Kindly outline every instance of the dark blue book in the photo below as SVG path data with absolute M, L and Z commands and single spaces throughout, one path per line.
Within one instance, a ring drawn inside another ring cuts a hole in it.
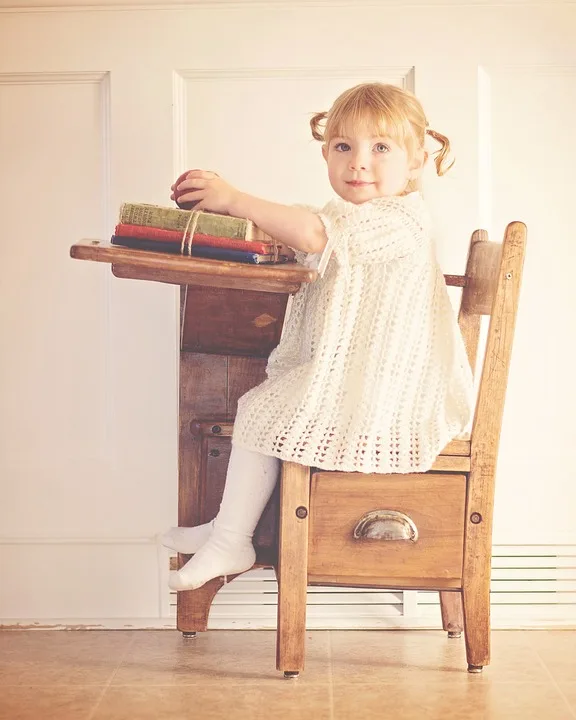
M 204 246 L 192 244 L 192 256 L 221 260 L 254 264 L 261 264 L 282 263 L 287 261 L 286 256 L 279 256 L 275 262 L 273 254 L 261 254 L 223 248 Z M 173 242 L 159 241 L 148 239 L 113 235 L 111 239 L 112 244 L 138 249 L 157 252 L 166 252 L 172 254 L 181 254 L 181 243 Z

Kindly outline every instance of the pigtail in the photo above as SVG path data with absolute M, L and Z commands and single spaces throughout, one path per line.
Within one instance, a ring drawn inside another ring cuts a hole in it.
M 441 149 L 432 154 L 436 156 L 434 160 L 436 166 L 437 174 L 440 176 L 444 175 L 454 164 L 454 158 L 448 167 L 444 168 L 444 164 L 450 152 L 450 143 L 447 137 L 433 130 L 427 128 L 426 133 L 435 139 L 442 146 Z
M 324 140 L 324 133 L 320 131 L 320 123 L 326 120 L 328 113 L 326 112 L 321 112 L 316 114 L 310 119 L 310 124 L 312 135 L 315 140 L 323 142 Z

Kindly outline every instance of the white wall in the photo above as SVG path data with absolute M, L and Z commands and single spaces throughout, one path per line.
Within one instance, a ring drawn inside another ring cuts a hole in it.
M 322 203 L 329 197 L 319 146 L 308 138 L 308 114 L 325 108 L 340 90 L 363 80 L 380 79 L 413 88 L 424 103 L 432 127 L 451 137 L 458 163 L 445 178 L 426 177 L 426 193 L 438 222 L 440 256 L 446 272 L 462 273 L 469 234 L 484 226 L 499 240 L 508 221 L 522 219 L 529 227 L 529 247 L 504 425 L 497 485 L 495 547 L 519 559 L 498 570 L 500 581 L 526 593 L 545 582 L 547 609 L 525 593 L 503 613 L 503 623 L 574 622 L 576 602 L 576 474 L 570 454 L 575 441 L 573 411 L 576 400 L 571 332 L 576 296 L 572 275 L 576 257 L 572 204 L 576 151 L 572 136 L 576 105 L 576 8 L 572 3 L 405 2 L 220 2 L 146 6 L 80 3 L 62 6 L 0 1 L 0 193 L 3 231 L 0 237 L 0 339 L 0 619 L 4 622 L 83 623 L 107 626 L 173 625 L 166 583 L 167 553 L 155 546 L 154 535 L 176 521 L 177 425 L 177 292 L 174 287 L 114 279 L 107 267 L 70 260 L 67 250 L 76 239 L 110 236 L 121 201 L 168 203 L 168 186 L 181 170 L 194 166 L 212 167 L 247 190 L 284 202 Z M 258 626 L 258 599 L 241 610 L 233 592 L 215 624 L 231 624 L 234 615 Z M 399 607 L 409 625 L 425 614 L 415 599 Z M 325 625 L 342 623 L 345 614 L 320 610 Z M 513 566 L 544 567 L 541 574 L 525 571 L 517 579 Z

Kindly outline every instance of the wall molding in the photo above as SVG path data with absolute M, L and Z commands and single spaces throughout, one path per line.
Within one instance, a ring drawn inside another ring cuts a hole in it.
M 109 91 L 109 71 L 103 71 L 85 72 L 83 71 L 68 71 L 64 72 L 33 72 L 11 73 L 0 73 L 0 85 L 28 85 L 61 84 L 104 84 L 104 95 L 102 100 L 105 104 L 103 108 L 108 109 L 109 101 L 108 97 Z
M 574 558 L 573 564 L 576 568 L 576 538 L 570 536 L 549 542 L 545 541 L 525 543 L 493 543 L 493 557 L 518 557 L 522 556 L 529 557 L 567 557 Z M 155 536 L 102 537 L 96 536 L 18 536 L 4 535 L 0 537 L 0 545 L 36 545 L 57 544 L 86 545 L 115 544 L 122 545 L 141 544 L 158 545 Z
M 254 9 L 267 10 L 324 8 L 329 9 L 388 8 L 408 8 L 412 7 L 433 8 L 517 8 L 521 9 L 530 7 L 539 8 L 563 7 L 576 5 L 576 0 L 560 0 L 533 2 L 522 0 L 501 0 L 497 3 L 493 0 L 444 0 L 440 3 L 436 0 L 368 0 L 278 0 L 221 0 L 160 3 L 134 2 L 128 3 L 117 0 L 107 0 L 102 3 L 95 3 L 91 0 L 73 4 L 67 3 L 55 4 L 49 0 L 45 2 L 37 2 L 0 6 L 0 13 L 20 13 L 124 11 L 193 10 L 250 10 Z
M 43 546 L 50 545 L 116 545 L 159 545 L 154 537 L 68 537 L 48 536 L 42 537 L 26 536 L 5 536 L 0 538 L 0 546 L 27 545 Z
M 308 67 L 304 66 L 284 67 L 242 68 L 200 69 L 196 70 L 182 69 L 174 71 L 182 80 L 207 80 L 211 81 L 226 80 L 287 80 L 344 79 L 355 78 L 359 75 L 375 80 L 381 79 L 384 74 L 389 79 L 401 80 L 405 89 L 412 89 L 414 85 L 414 78 L 415 68 L 411 66 L 370 66 Z M 186 87 L 181 82 L 180 87 Z
M 95 630 L 176 630 L 176 619 L 172 617 L 158 618 L 40 618 L 20 619 L 0 618 L 0 631 L 37 630 Z M 307 618 L 307 630 L 347 629 L 414 630 L 434 630 L 441 631 L 441 620 L 439 607 L 436 617 L 384 617 L 371 621 L 370 625 L 354 623 L 341 617 L 336 627 L 333 620 L 331 624 Z M 558 629 L 576 630 L 576 614 L 571 618 L 536 618 L 498 617 L 491 608 L 491 630 L 507 630 L 530 629 L 535 630 Z M 228 617 L 210 617 L 208 630 L 234 629 L 239 630 L 276 630 L 276 607 L 272 606 L 274 612 L 268 615 L 254 613 L 250 618 L 239 619 L 231 613 Z

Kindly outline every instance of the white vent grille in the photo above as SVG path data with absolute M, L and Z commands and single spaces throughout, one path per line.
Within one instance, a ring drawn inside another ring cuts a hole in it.
M 540 545 L 506 546 L 495 545 L 493 549 L 491 593 L 492 627 L 576 626 L 576 545 L 544 546 Z M 441 627 L 438 592 L 424 591 L 393 591 L 336 587 L 309 587 L 307 595 L 307 628 L 312 629 L 348 629 Z M 210 614 L 209 628 L 216 629 L 235 628 L 272 629 L 276 627 L 277 585 L 273 569 L 259 569 L 243 575 L 224 587 L 215 598 Z M 175 617 L 176 596 L 172 593 L 170 599 L 171 616 Z

